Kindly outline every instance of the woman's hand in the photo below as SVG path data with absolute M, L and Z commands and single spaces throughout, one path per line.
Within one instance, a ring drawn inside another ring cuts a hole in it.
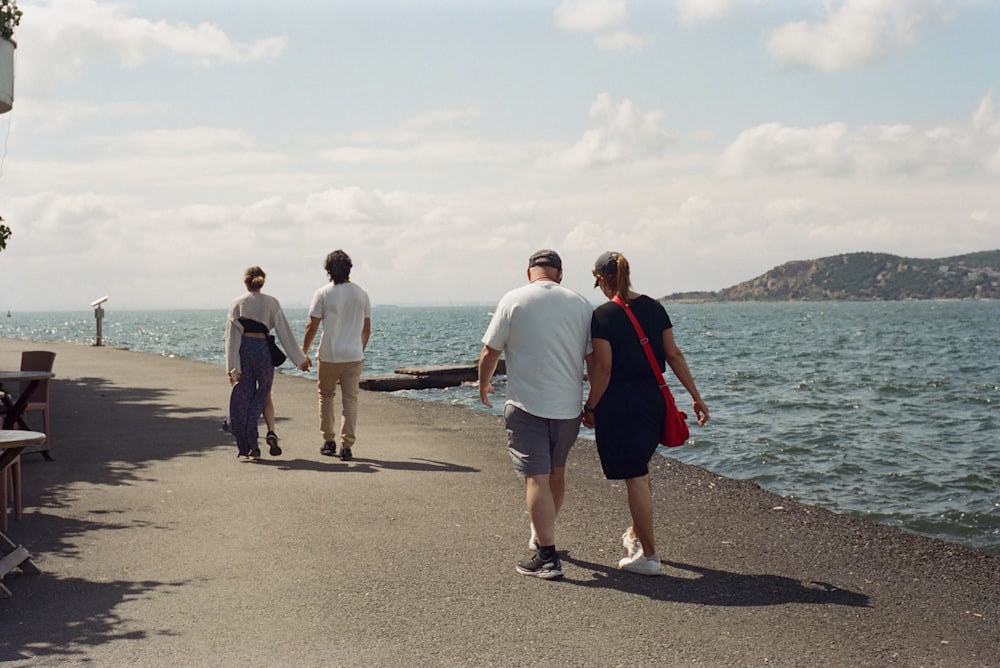
M 588 412 L 584 412 L 582 416 L 582 425 L 588 428 L 594 429 L 596 424 L 595 418 L 595 414 L 592 410 Z
M 699 398 L 695 399 L 692 404 L 694 413 L 696 417 L 698 424 L 703 426 L 709 421 L 709 412 L 705 403 Z

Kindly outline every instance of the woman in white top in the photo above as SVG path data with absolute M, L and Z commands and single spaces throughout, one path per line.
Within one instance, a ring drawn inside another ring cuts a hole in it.
M 259 458 L 258 436 L 258 422 L 270 394 L 274 373 L 274 369 L 267 340 L 268 334 L 273 328 L 289 358 L 303 371 L 308 370 L 310 361 L 297 345 L 295 337 L 278 301 L 274 297 L 261 293 L 267 275 L 258 265 L 246 269 L 244 280 L 248 293 L 232 301 L 228 314 L 225 338 L 226 342 L 226 364 L 232 389 L 229 411 L 230 426 L 238 447 L 238 456 L 241 461 L 251 461 Z

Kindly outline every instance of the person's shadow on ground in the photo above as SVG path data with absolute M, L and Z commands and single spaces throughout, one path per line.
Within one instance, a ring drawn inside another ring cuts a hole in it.
M 677 562 L 663 561 L 666 570 L 663 576 L 651 577 L 632 574 L 607 565 L 590 562 L 564 555 L 562 561 L 592 572 L 592 580 L 575 580 L 564 578 L 565 582 L 579 586 L 611 588 L 648 597 L 656 600 L 722 606 L 760 606 L 793 603 L 842 605 L 856 607 L 870 607 L 869 596 L 846 590 L 825 582 L 803 581 L 777 575 L 755 574 L 743 574 L 717 570 Z

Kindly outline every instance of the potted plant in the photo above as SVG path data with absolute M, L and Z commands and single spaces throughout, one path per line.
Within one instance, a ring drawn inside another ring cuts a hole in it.
M 12 108 L 14 75 L 13 69 L 14 51 L 16 44 L 13 39 L 14 29 L 20 22 L 22 12 L 17 6 L 16 0 L 0 0 L 0 114 L 8 112 Z

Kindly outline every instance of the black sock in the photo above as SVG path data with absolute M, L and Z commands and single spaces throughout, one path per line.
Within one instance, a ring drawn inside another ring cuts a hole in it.
M 554 545 L 549 546 L 539 546 L 538 552 L 539 556 L 542 560 L 548 560 L 552 559 L 557 555 L 556 550 Z

